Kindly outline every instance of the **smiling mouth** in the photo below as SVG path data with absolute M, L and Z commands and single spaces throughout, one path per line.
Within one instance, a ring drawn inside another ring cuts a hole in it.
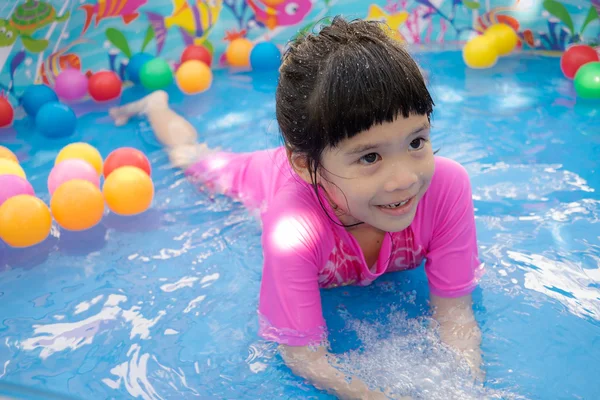
M 412 198 L 412 197 L 408 199 L 397 203 L 394 203 L 385 205 L 381 205 L 378 207 L 389 209 L 394 209 L 402 206 L 408 203 Z

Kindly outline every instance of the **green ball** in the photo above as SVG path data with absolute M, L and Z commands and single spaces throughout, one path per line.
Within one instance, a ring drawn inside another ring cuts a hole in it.
M 600 62 L 589 62 L 579 68 L 574 78 L 575 89 L 578 96 L 585 99 L 600 99 Z
M 155 58 L 149 61 L 144 64 L 140 71 L 140 81 L 144 87 L 150 90 L 154 90 L 163 89 L 170 85 L 173 81 L 173 73 L 168 63 L 164 60 L 160 58 Z

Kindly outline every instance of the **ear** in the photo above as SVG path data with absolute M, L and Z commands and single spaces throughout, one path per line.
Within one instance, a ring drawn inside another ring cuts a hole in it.
M 311 185 L 313 184 L 310 175 L 308 167 L 308 160 L 305 154 L 298 153 L 294 152 L 286 147 L 286 153 L 290 164 L 293 169 L 297 174 L 301 178 L 306 182 Z

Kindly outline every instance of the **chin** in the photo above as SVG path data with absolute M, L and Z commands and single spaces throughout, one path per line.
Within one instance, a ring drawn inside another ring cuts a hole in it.
M 372 226 L 380 230 L 391 233 L 403 231 L 411 225 L 414 219 L 416 212 L 416 208 L 411 212 L 401 217 L 391 217 L 386 215 L 378 216 L 376 223 L 372 224 Z

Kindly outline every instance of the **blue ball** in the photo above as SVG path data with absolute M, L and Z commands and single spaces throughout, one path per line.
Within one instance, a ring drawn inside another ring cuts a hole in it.
M 69 136 L 74 133 L 76 125 L 76 116 L 73 110 L 68 106 L 58 102 L 51 102 L 53 103 L 48 103 L 41 107 L 36 116 L 35 120 L 37 129 L 45 136 L 51 138 L 60 138 Z
M 278 69 L 281 63 L 281 53 L 278 47 L 274 44 L 270 42 L 262 42 L 255 45 L 250 54 L 250 61 L 252 69 L 258 71 L 266 71 Z
M 146 53 L 137 53 L 131 57 L 127 66 L 126 71 L 129 78 L 134 84 L 140 84 L 140 76 L 139 76 L 141 69 L 145 63 L 155 58 Z
M 29 85 L 22 96 L 22 104 L 27 114 L 34 118 L 42 106 L 48 103 L 58 101 L 58 97 L 54 91 L 49 87 L 45 85 L 40 84 L 38 85 Z

